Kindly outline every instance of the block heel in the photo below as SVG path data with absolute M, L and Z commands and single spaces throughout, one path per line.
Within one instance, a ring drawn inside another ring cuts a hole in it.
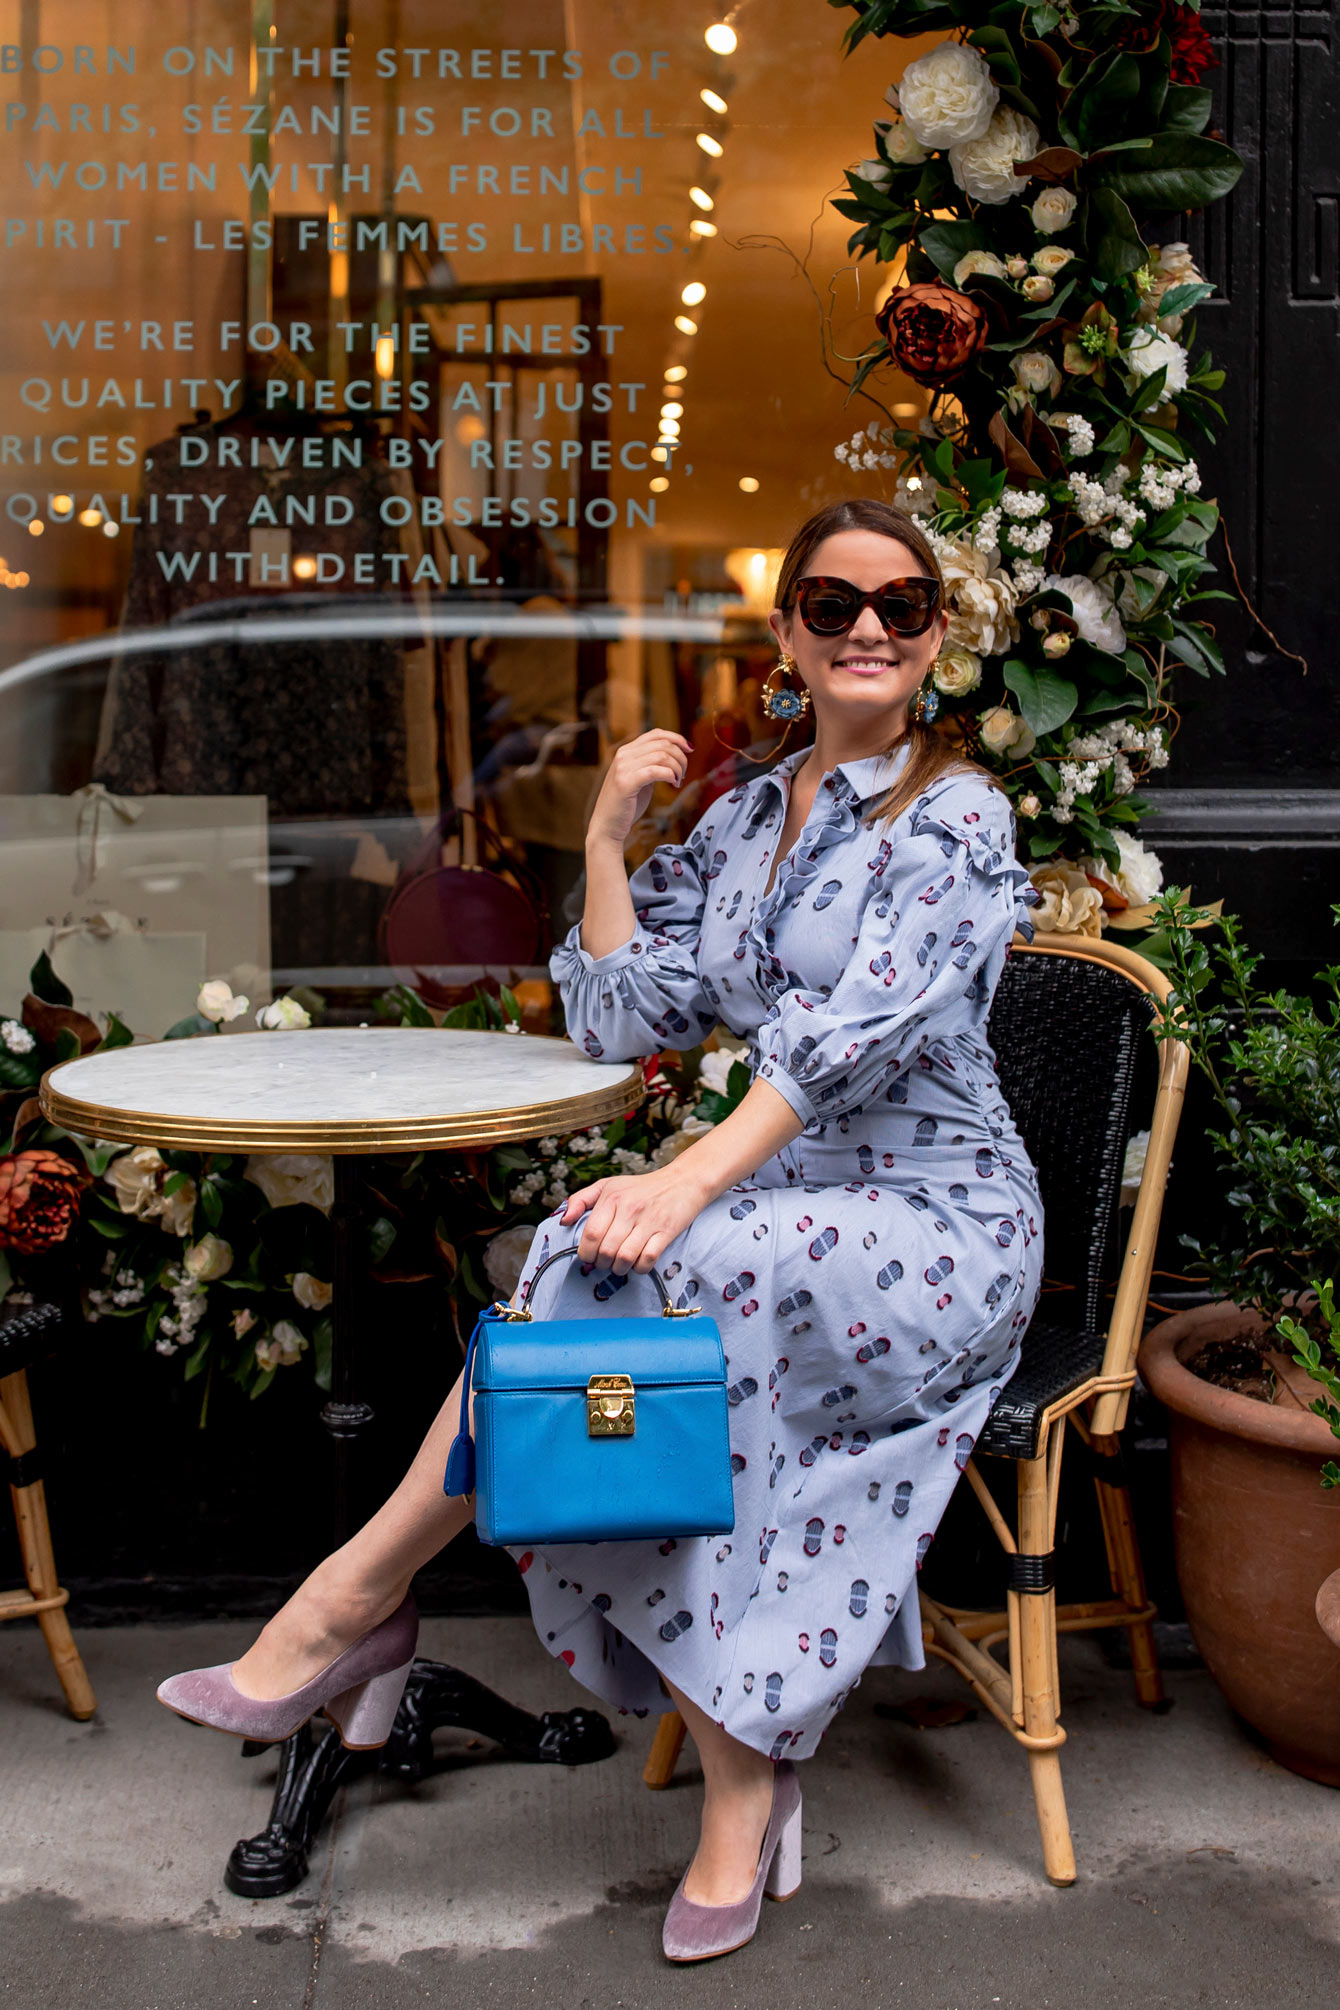
M 797 1805 L 785 1823 L 778 1838 L 764 1886 L 766 1897 L 783 1903 L 794 1896 L 800 1887 L 802 1876 L 802 1809 Z
M 323 1711 L 339 1732 L 342 1744 L 349 1750 L 377 1749 L 384 1746 L 390 1736 L 412 1663 L 412 1658 L 397 1668 L 372 1678 L 327 1701 Z

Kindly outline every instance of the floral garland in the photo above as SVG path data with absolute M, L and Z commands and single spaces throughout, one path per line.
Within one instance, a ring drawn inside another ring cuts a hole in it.
M 330 1380 L 333 1169 L 328 1155 L 201 1153 L 116 1144 L 76 1136 L 44 1121 L 34 1093 L 47 1067 L 78 1054 L 126 1045 L 134 1036 L 112 1015 L 104 1029 L 76 1009 L 45 956 L 35 966 L 20 1017 L 0 1017 L 0 1114 L 10 1146 L 0 1157 L 0 1298 L 16 1304 L 44 1293 L 44 1268 L 55 1260 L 74 1272 L 88 1323 L 119 1322 L 146 1349 L 178 1363 L 187 1381 L 201 1380 L 201 1421 L 217 1380 L 229 1380 L 254 1397 L 268 1390 L 280 1370 L 305 1362 L 322 1389 Z M 472 1165 L 449 1153 L 389 1154 L 372 1160 L 365 1183 L 364 1244 L 371 1275 L 380 1286 L 439 1282 L 460 1335 L 481 1303 L 514 1290 L 535 1224 L 579 1186 L 612 1173 L 642 1171 L 667 1162 L 737 1103 L 750 1079 L 736 1043 L 723 1042 L 718 1051 L 663 1056 L 647 1067 L 647 1095 L 636 1110 L 597 1131 L 492 1150 Z M 221 981 L 202 986 L 194 1013 L 171 1030 L 175 1038 L 212 1036 L 249 1008 Z M 506 991 L 455 1008 L 442 1023 L 521 1032 L 517 1001 Z M 263 1031 L 301 1033 L 321 1002 L 307 993 L 278 1000 L 255 1015 Z M 397 987 L 382 1002 L 382 1016 L 406 1026 L 438 1024 L 414 993 Z
M 844 40 L 949 32 L 885 94 L 896 116 L 875 123 L 875 155 L 850 169 L 838 210 L 857 224 L 848 251 L 906 267 L 876 316 L 876 336 L 859 357 L 852 389 L 868 395 L 871 375 L 894 365 L 932 393 L 918 431 L 879 418 L 834 449 L 851 470 L 893 470 L 895 501 L 919 517 L 944 571 L 950 624 L 935 675 L 944 731 L 996 772 L 1013 801 L 1042 904 L 1034 919 L 1042 929 L 1097 934 L 1104 925 L 1147 926 L 1162 869 L 1131 829 L 1149 809 L 1135 792 L 1147 773 L 1165 765 L 1175 724 L 1173 669 L 1209 676 L 1225 667 L 1204 604 L 1233 597 L 1202 585 L 1219 510 L 1204 496 L 1191 444 L 1212 439 L 1223 375 L 1197 345 L 1193 309 L 1213 292 L 1182 241 L 1151 241 L 1173 212 L 1202 207 L 1228 193 L 1242 170 L 1237 154 L 1206 132 L 1212 104 L 1200 78 L 1214 58 L 1195 0 L 1093 0 L 1005 6 L 982 0 L 829 0 L 858 14 Z

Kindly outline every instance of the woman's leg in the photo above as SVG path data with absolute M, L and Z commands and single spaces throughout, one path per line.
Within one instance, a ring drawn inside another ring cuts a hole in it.
M 345 1544 L 319 1564 L 231 1670 L 234 1682 L 248 1697 L 269 1698 L 286 1694 L 310 1680 L 352 1641 L 397 1609 L 415 1573 L 474 1517 L 473 1499 L 443 1495 L 443 1480 L 448 1450 L 458 1427 L 461 1384 L 459 1377 L 403 1479 L 381 1509 Z
M 685 1896 L 702 1905 L 726 1905 L 744 1898 L 753 1884 L 772 1806 L 774 1767 L 771 1759 L 731 1736 L 671 1684 L 666 1683 L 699 1753 L 704 1775 L 704 1797 L 700 1843 L 685 1881 Z

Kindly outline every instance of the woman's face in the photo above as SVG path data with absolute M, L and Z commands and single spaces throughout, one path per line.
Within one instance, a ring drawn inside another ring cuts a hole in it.
M 798 676 L 809 688 L 817 723 L 846 733 L 868 727 L 872 737 L 894 738 L 905 729 L 907 708 L 939 650 L 948 621 L 942 610 L 923 634 L 911 638 L 887 632 L 872 607 L 866 606 L 848 632 L 834 637 L 816 635 L 805 627 L 796 610 L 774 610 L 768 619 L 781 645 L 794 659 Z M 896 577 L 927 576 L 924 565 L 903 542 L 878 532 L 850 528 L 830 535 L 813 551 L 802 575 L 842 578 L 863 591 L 873 591 Z

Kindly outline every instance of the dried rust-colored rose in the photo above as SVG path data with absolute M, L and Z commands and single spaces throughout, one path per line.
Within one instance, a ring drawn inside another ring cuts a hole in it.
M 21 1254 L 38 1255 L 64 1240 L 77 1216 L 81 1191 L 90 1183 L 86 1170 L 51 1150 L 34 1148 L 0 1158 L 0 1246 Z
M 876 323 L 887 342 L 892 360 L 914 380 L 927 386 L 942 384 L 960 375 L 974 359 L 986 338 L 988 324 L 982 308 L 974 298 L 936 281 L 895 289 L 879 312 Z

